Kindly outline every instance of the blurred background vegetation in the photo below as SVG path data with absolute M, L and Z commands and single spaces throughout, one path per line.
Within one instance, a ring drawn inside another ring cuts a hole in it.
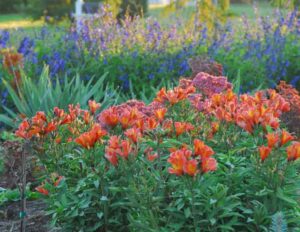
M 76 0 L 0 0 L 0 16 L 6 14 L 19 14 L 28 16 L 33 19 L 37 20 L 43 18 L 43 19 L 53 17 L 55 21 L 70 17 L 75 10 L 75 4 Z M 170 5 L 166 7 L 167 10 L 172 11 L 185 7 L 191 3 L 197 2 L 199 7 L 206 8 L 211 8 L 216 7 L 223 11 L 226 11 L 230 9 L 230 4 L 249 3 L 251 4 L 255 2 L 260 3 L 265 2 L 270 4 L 273 6 L 286 8 L 291 7 L 299 7 L 300 3 L 300 0 L 267 0 L 263 1 L 243 0 L 171 0 Z M 147 15 L 149 2 L 148 0 L 85 0 L 86 3 L 102 3 L 111 5 L 115 15 L 122 19 L 127 12 L 130 16 L 139 15 Z M 0 21 L 1 23 L 1 16 Z

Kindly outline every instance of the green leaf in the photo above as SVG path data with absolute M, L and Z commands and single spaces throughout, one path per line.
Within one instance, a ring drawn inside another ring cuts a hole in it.
M 97 181 L 94 181 L 94 184 L 97 190 L 99 188 L 99 184 L 100 184 L 99 180 L 95 180 Z
M 184 214 L 186 218 L 189 218 L 191 215 L 191 211 L 189 207 L 188 207 L 184 209 Z

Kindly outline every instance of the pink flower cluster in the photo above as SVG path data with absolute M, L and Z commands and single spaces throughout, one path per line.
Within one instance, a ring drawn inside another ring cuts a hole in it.
M 214 94 L 223 92 L 227 90 L 232 89 L 232 84 L 228 82 L 226 77 L 222 76 L 214 76 L 207 73 L 201 72 L 196 75 L 196 76 L 192 81 L 192 83 L 199 91 L 205 95 L 205 96 L 210 97 Z

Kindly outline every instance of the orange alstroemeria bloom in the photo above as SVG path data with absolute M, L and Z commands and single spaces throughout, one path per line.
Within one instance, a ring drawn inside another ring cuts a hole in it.
M 53 184 L 56 188 L 58 186 L 63 179 L 64 177 L 63 176 L 59 176 L 54 182 Z
M 281 146 L 282 146 L 289 142 L 290 140 L 291 142 L 294 138 L 290 133 L 285 130 L 283 130 L 281 134 L 281 144 L 280 142 Z
M 76 143 L 87 149 L 93 148 L 95 144 L 99 139 L 105 135 L 106 135 L 107 132 L 101 128 L 101 126 L 97 124 L 95 124 L 91 130 L 82 134 L 77 138 L 75 140 Z
M 134 126 L 138 128 L 141 132 L 142 134 L 144 132 L 145 126 L 145 120 L 143 119 L 139 119 L 134 122 Z
M 19 126 L 18 130 L 15 133 L 16 136 L 24 139 L 30 139 L 31 137 L 31 136 L 28 132 L 28 131 L 30 127 L 30 125 L 28 121 L 27 120 L 23 120 L 23 121 Z
M 84 111 L 83 114 L 83 119 L 85 123 L 85 124 L 89 124 L 90 120 L 91 122 L 91 117 L 89 111 Z
M 204 142 L 198 139 L 195 139 L 194 142 L 194 151 L 195 155 L 199 155 L 203 159 L 207 158 L 213 155 L 214 153 L 213 149 L 210 147 L 204 144 Z
M 111 148 L 106 148 L 105 153 L 105 158 L 114 166 L 116 166 L 118 163 L 118 159 L 116 151 L 109 149 Z
M 198 164 L 197 160 L 193 159 L 191 160 L 186 161 L 183 167 L 183 169 L 184 173 L 185 173 L 191 176 L 195 176 L 199 171 L 197 167 L 198 165 Z
M 131 128 L 127 130 L 126 130 L 124 134 L 134 142 L 132 143 L 136 143 L 135 144 L 139 141 L 137 140 L 142 137 L 142 135 L 139 129 L 135 128 Z
M 214 134 L 219 130 L 220 124 L 219 122 L 212 122 L 211 125 L 213 135 Z
M 113 128 L 118 124 L 119 120 L 119 118 L 118 113 L 115 107 L 112 107 L 102 112 L 101 115 L 100 121 L 102 121 L 109 126 Z
M 154 112 L 155 117 L 157 118 L 159 122 L 161 122 L 165 119 L 164 118 L 167 111 L 167 109 L 165 108 L 159 108 L 161 109 L 156 109 Z
M 52 121 L 51 122 L 50 121 L 44 129 L 44 132 L 45 134 L 50 133 L 56 130 L 57 128 L 56 123 Z
M 45 113 L 41 111 L 38 111 L 34 117 L 32 118 L 32 122 L 35 124 L 39 125 L 44 123 L 48 121 L 47 120 Z
M 190 131 L 194 129 L 193 125 L 189 123 L 183 122 L 177 122 L 173 123 L 175 124 L 176 137 L 180 136 L 182 134 Z
M 287 148 L 287 157 L 289 161 L 298 160 L 296 159 L 300 158 L 300 142 L 294 142 L 293 144 L 288 147 Z
M 206 158 L 202 159 L 201 164 L 202 172 L 205 173 L 211 171 L 215 171 L 217 168 L 217 162 L 214 158 L 208 157 L 210 158 Z
M 45 189 L 43 185 L 41 186 L 39 186 L 35 188 L 36 191 L 42 194 L 47 196 L 48 194 L 49 196 L 49 191 L 46 189 Z
M 157 129 L 158 123 L 155 118 L 151 117 L 147 119 L 146 129 L 150 130 L 154 130 L 156 127 Z
M 158 155 L 157 153 L 152 154 L 153 148 L 151 147 L 149 147 L 145 149 L 144 153 L 149 161 L 152 162 L 156 159 L 157 159 Z
M 150 154 L 147 154 L 147 159 L 151 162 L 152 162 L 156 159 L 158 158 L 158 154 L 156 153 L 152 154 L 148 153 Z
M 132 123 L 131 114 L 129 111 L 127 111 L 123 112 L 120 116 L 119 114 L 119 121 L 122 126 L 122 128 L 123 130 L 128 128 L 131 124 Z
M 101 106 L 99 102 L 98 104 L 97 102 L 93 100 L 89 100 L 88 103 L 91 114 L 95 114 L 95 112 L 99 109 L 100 109 Z
M 118 158 L 117 154 L 121 152 L 120 149 L 120 138 L 117 136 L 111 136 L 108 142 L 108 146 L 105 149 L 105 157 L 112 165 L 116 166 L 118 163 Z
M 268 142 L 268 146 L 269 148 L 273 148 L 278 143 L 279 139 L 279 135 L 276 133 L 268 133 L 266 136 Z
M 65 114 L 64 110 L 62 109 L 57 108 L 59 107 L 54 107 L 54 110 L 53 111 L 56 116 L 60 118 L 62 118 Z
M 178 176 L 183 175 L 184 170 L 184 166 L 187 160 L 186 156 L 184 154 L 181 150 L 176 150 L 178 151 L 173 152 L 168 159 L 168 161 L 171 165 L 172 167 L 168 169 L 168 170 L 170 174 L 174 174 Z
M 95 144 L 97 140 L 96 134 L 95 133 L 87 132 L 86 132 L 82 134 L 81 135 L 73 141 L 77 142 L 76 143 L 87 149 L 88 149 L 92 148 Z
M 272 148 L 265 146 L 260 146 L 259 149 L 260 156 L 262 161 L 263 161 L 268 157 L 272 150 Z
M 117 152 L 120 156 L 126 159 L 127 159 L 129 155 L 132 150 L 131 143 L 127 140 L 122 140 L 120 146 L 120 148 Z
M 71 124 L 73 121 L 73 117 L 72 119 L 71 115 L 67 114 L 65 115 L 64 115 L 61 122 L 60 121 L 60 125 Z
M 162 88 L 157 94 L 156 98 L 154 100 L 160 103 L 164 103 L 164 102 L 166 99 L 166 89 L 164 88 Z

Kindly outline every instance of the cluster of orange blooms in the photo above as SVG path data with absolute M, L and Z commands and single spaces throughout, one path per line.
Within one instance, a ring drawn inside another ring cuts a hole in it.
M 217 167 L 217 161 L 211 157 L 214 153 L 212 148 L 204 144 L 204 142 L 198 139 L 194 139 L 194 152 L 190 150 L 186 147 L 180 148 L 182 149 L 174 150 L 170 155 L 168 161 L 171 165 L 171 168 L 169 168 L 169 173 L 174 174 L 179 176 L 185 174 L 192 176 L 194 176 L 201 171 L 198 165 L 201 161 L 201 169 L 203 173 L 210 171 L 215 171 Z
M 268 133 L 266 136 L 268 144 L 268 146 L 264 146 L 264 145 L 259 147 L 259 151 L 261 159 L 263 162 L 269 156 L 273 149 L 278 148 L 283 146 L 289 142 L 294 140 L 296 138 L 295 137 L 285 130 L 283 130 L 279 132 Z M 298 142 L 294 142 L 289 146 L 288 146 L 286 150 L 287 152 L 287 157 L 288 161 L 292 161 L 297 159 L 300 158 L 300 143 Z
M 66 142 L 74 142 L 88 150 L 94 148 L 97 143 L 105 146 L 105 157 L 114 166 L 118 165 L 119 158 L 128 159 L 129 155 L 137 156 L 140 143 L 146 140 L 151 135 L 163 132 L 163 137 L 170 137 L 178 139 L 185 134 L 192 134 L 198 136 L 199 128 L 188 122 L 175 121 L 172 117 L 172 107 L 181 102 L 190 103 L 197 108 L 190 108 L 195 115 L 199 113 L 197 105 L 202 105 L 201 112 L 208 118 L 213 117 L 211 128 L 210 138 L 217 132 L 221 121 L 234 123 L 249 133 L 253 133 L 255 127 L 259 125 L 266 129 L 268 125 L 274 129 L 279 129 L 279 118 L 282 113 L 289 111 L 290 105 L 281 95 L 272 90 L 258 92 L 253 96 L 246 94 L 239 96 L 233 93 L 232 89 L 227 85 L 226 90 L 203 99 L 201 93 L 191 80 L 182 79 L 178 87 L 167 91 L 163 88 L 158 93 L 153 102 L 148 105 L 140 101 L 132 100 L 120 105 L 110 107 L 97 115 L 96 112 L 100 109 L 100 105 L 94 101 L 89 101 L 89 110 L 83 110 L 78 106 L 70 105 L 68 113 L 61 109 L 54 107 L 54 117 L 49 122 L 44 113 L 39 112 L 30 120 L 26 119 L 22 122 L 16 132 L 17 136 L 27 139 L 34 137 L 43 138 L 51 132 L 57 143 Z M 203 173 L 215 170 L 217 166 L 216 160 L 210 156 L 214 154 L 212 149 L 199 140 L 194 139 L 194 152 L 186 148 L 172 150 L 168 161 L 172 166 L 168 171 L 173 174 L 180 175 L 186 174 L 194 177 L 199 172 Z M 299 158 L 299 144 L 295 143 L 287 149 L 289 161 Z M 148 147 L 143 152 L 151 162 L 161 155 L 153 151 L 152 147 Z M 273 148 L 270 141 L 268 147 L 261 146 L 260 153 L 263 160 L 267 157 Z M 285 131 L 281 133 L 280 147 L 294 138 Z M 60 127 L 67 128 L 70 134 L 66 141 L 61 141 Z M 217 76 L 213 81 L 217 81 Z
M 266 92 L 261 92 L 263 91 L 256 92 L 254 96 L 244 94 L 239 97 L 230 90 L 229 90 L 224 93 L 214 94 L 210 99 L 206 99 L 203 104 L 205 105 L 204 109 L 206 114 L 211 114 L 215 116 L 220 120 L 223 120 L 227 122 L 235 122 L 239 126 L 248 132 L 252 133 L 256 125 L 261 125 L 265 128 L 266 126 L 270 126 L 274 129 L 278 129 L 280 120 L 279 118 L 283 112 L 287 112 L 290 110 L 290 106 L 288 102 L 284 100 L 284 98 L 273 90 L 269 90 Z

